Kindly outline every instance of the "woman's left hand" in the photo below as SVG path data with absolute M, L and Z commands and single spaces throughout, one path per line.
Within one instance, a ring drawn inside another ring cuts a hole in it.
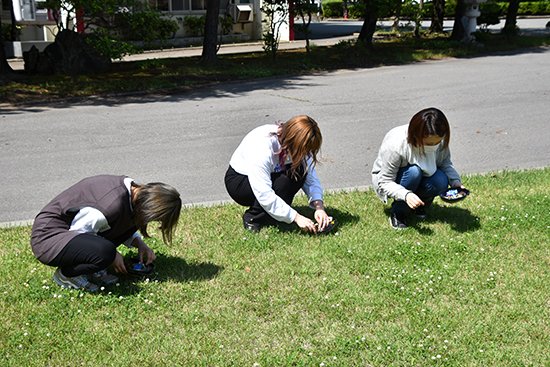
M 330 217 L 327 214 L 324 209 L 317 209 L 315 212 L 314 217 L 318 224 L 317 232 L 318 231 L 323 231 L 330 221 Z

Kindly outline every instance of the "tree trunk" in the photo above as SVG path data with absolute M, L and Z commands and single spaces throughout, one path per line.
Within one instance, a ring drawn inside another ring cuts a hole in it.
M 207 3 L 206 16 L 204 36 L 203 42 L 202 59 L 206 64 L 212 64 L 216 62 L 217 58 L 217 38 L 219 17 L 220 1 L 218 0 L 208 0 Z
M 455 11 L 455 15 L 453 28 L 451 36 L 451 40 L 462 41 L 465 35 L 465 31 L 462 19 L 464 15 L 465 9 L 465 5 L 463 0 L 457 0 Z
M 430 28 L 430 32 L 434 33 L 438 33 L 443 32 L 444 11 L 445 7 L 445 0 L 434 0 L 433 5 L 433 9 Z
M 8 1 L 8 5 L 10 13 L 11 22 L 10 33 L 11 40 L 15 41 L 17 37 L 17 28 L 15 15 L 12 1 Z M 2 2 L 1 0 L 0 0 L 0 6 Z
M 502 30 L 502 33 L 511 34 L 515 34 L 517 31 L 516 25 L 517 13 L 518 13 L 520 0 L 510 0 L 506 16 L 506 19 L 504 27 Z
M 365 6 L 365 19 L 358 37 L 358 41 L 362 42 L 365 46 L 371 48 L 372 46 L 373 36 L 376 30 L 377 16 L 376 0 L 364 0 Z
M 5 75 L 13 74 L 13 70 L 7 61 L 7 57 L 5 52 L 4 41 L 3 36 L 1 31 L 0 33 L 0 76 L 7 76 Z M 2 28 L 2 20 L 0 16 L 0 31 Z M 0 1 L 0 10 L 2 7 L 2 1 Z

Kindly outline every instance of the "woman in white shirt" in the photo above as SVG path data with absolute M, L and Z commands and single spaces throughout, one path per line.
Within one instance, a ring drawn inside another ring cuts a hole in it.
M 170 243 L 178 220 L 182 204 L 179 193 L 171 186 L 161 183 L 139 184 L 129 177 L 110 175 L 99 175 L 86 178 L 63 191 L 48 203 L 35 218 L 31 235 L 31 248 L 38 260 L 47 265 L 57 267 L 53 277 L 54 281 L 62 287 L 81 289 L 93 292 L 98 290 L 97 282 L 111 284 L 117 281 L 117 277 L 105 271 L 110 265 L 116 272 L 123 273 L 127 272 L 122 256 L 116 249 L 121 244 L 138 247 L 139 261 L 147 265 L 155 260 L 155 254 L 144 242 L 138 230 L 143 236 L 148 237 L 147 225 L 154 220 L 161 223 L 160 229 L 164 240 Z
M 394 199 L 391 209 L 390 222 L 393 228 L 400 229 L 407 227 L 406 217 L 413 211 L 419 218 L 426 218 L 425 208 L 430 206 L 436 196 L 446 191 L 449 185 L 453 188 L 464 188 L 460 176 L 453 166 L 450 156 L 449 144 L 450 140 L 450 129 L 447 117 L 437 108 L 428 108 L 420 111 L 413 116 L 409 124 L 394 128 L 388 132 L 384 138 L 372 171 L 372 179 L 374 187 L 381 200 L 386 204 L 388 197 Z
M 265 224 L 269 224 L 272 220 L 288 223 L 296 223 L 301 229 L 311 232 L 322 231 L 328 224 L 330 219 L 324 209 L 323 191 L 315 169 L 317 158 L 322 142 L 322 136 L 316 121 L 304 114 L 292 118 L 285 123 L 259 126 L 246 135 L 231 157 L 230 164 L 225 176 L 225 185 L 230 196 L 239 204 L 248 207 L 243 216 L 243 224 L 245 229 L 256 232 Z M 295 196 L 301 188 L 308 197 L 310 206 L 316 210 L 314 216 L 317 223 L 299 213 L 290 206 Z

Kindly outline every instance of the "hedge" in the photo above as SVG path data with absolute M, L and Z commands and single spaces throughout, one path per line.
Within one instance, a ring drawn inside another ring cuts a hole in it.
M 539 1 L 530 1 L 520 2 L 518 16 L 531 15 L 550 15 L 550 1 L 545 0 Z M 325 18 L 342 18 L 344 10 L 343 0 L 324 0 L 322 3 L 322 11 Z M 496 14 L 498 6 L 498 16 L 504 16 L 507 11 L 509 3 L 500 1 L 500 2 L 489 1 L 480 5 L 481 11 L 487 11 L 492 17 Z M 363 18 L 363 11 L 364 6 L 362 1 L 355 1 L 357 2 L 347 1 L 348 17 L 352 19 L 359 19 Z M 445 17 L 453 17 L 456 5 L 456 0 L 447 0 L 445 3 Z M 409 7 L 404 5 L 401 11 L 401 17 L 405 19 L 414 17 Z M 423 10 L 424 17 L 430 17 L 433 7 L 431 2 L 425 2 Z M 387 18 L 392 17 L 395 13 L 391 10 L 391 3 L 388 2 L 388 9 L 383 14 L 379 14 L 379 18 Z

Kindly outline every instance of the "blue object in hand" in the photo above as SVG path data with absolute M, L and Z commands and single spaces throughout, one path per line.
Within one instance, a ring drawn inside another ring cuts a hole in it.
M 132 268 L 132 269 L 137 271 L 141 271 L 145 269 L 145 267 L 143 263 L 135 263 Z

